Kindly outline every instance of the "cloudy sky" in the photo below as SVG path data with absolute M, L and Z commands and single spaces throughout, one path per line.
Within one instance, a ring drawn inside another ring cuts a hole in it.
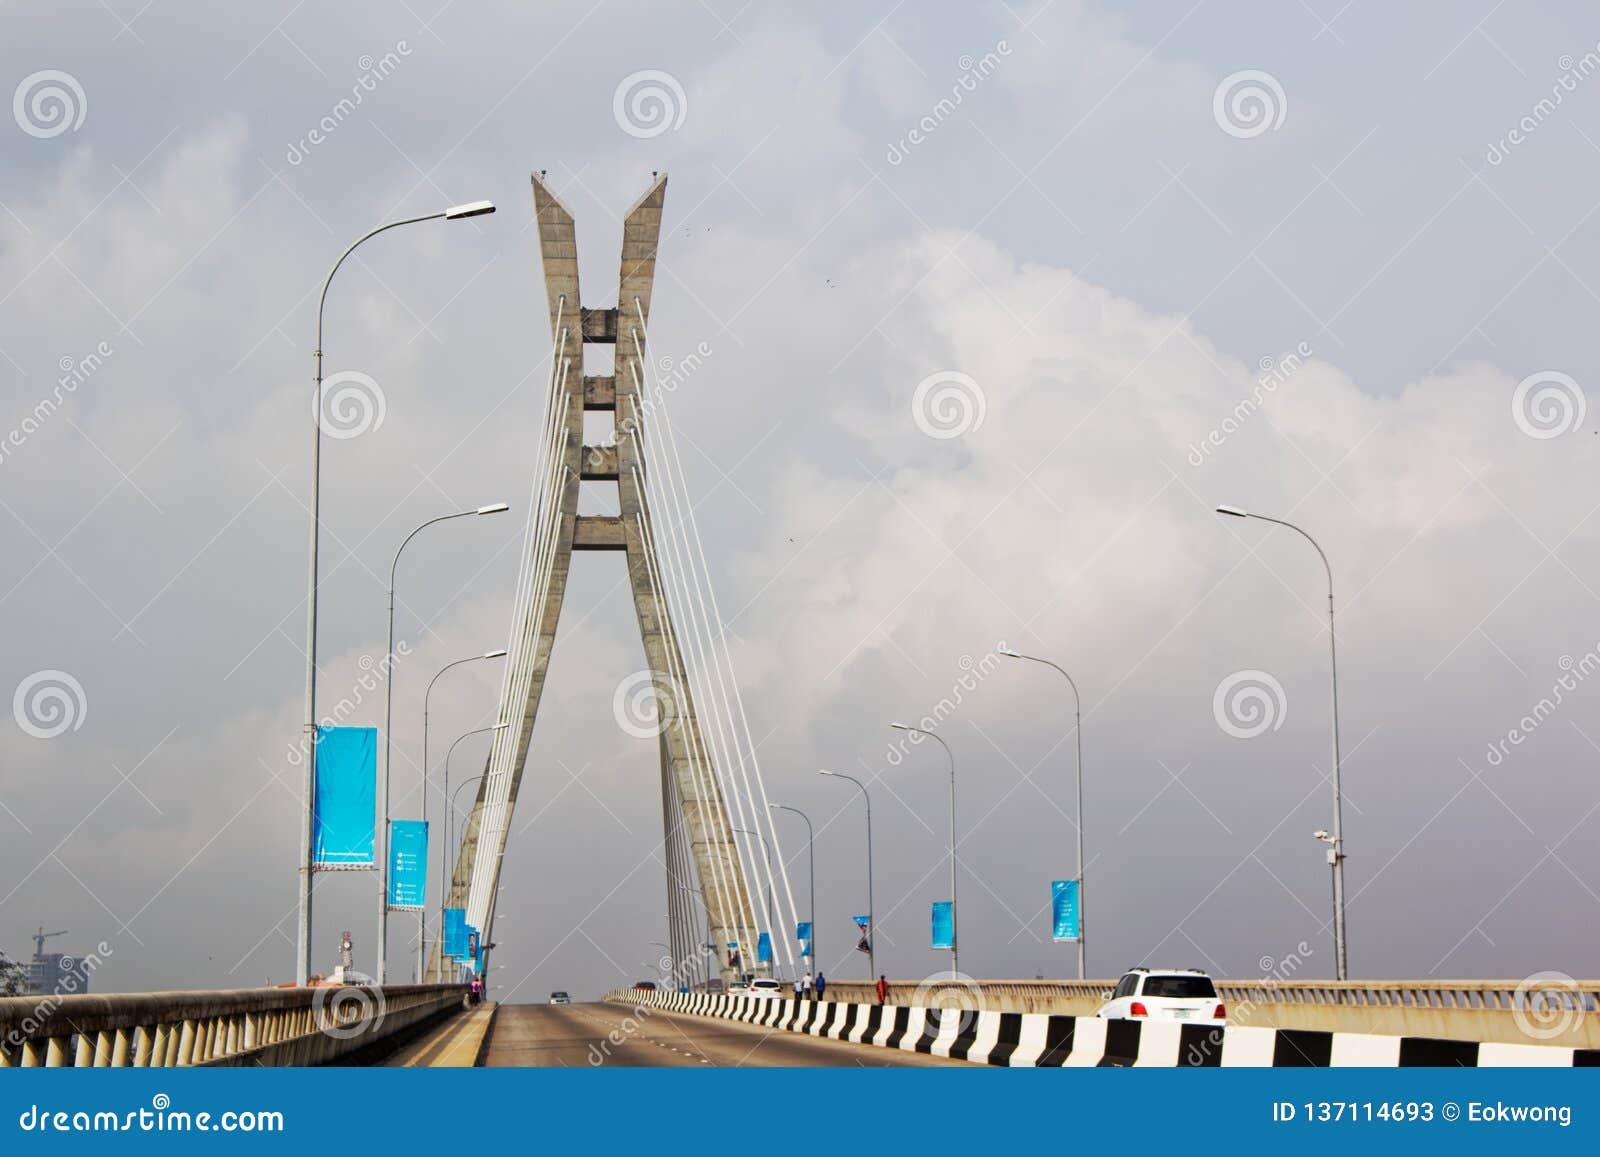
M 891 760 L 889 718 L 928 714 L 999 641 L 1061 662 L 1082 688 L 1090 973 L 1175 963 L 1246 978 L 1308 944 L 1307 976 L 1332 974 L 1328 869 L 1312 832 L 1331 823 L 1326 582 L 1314 550 L 1290 530 L 1215 516 L 1220 501 L 1295 521 L 1323 544 L 1337 583 L 1352 974 L 1385 977 L 1594 975 L 1600 910 L 1600 572 L 1593 323 L 1600 300 L 1600 21 L 1583 5 L 1304 3 L 686 4 L 263 4 L 232 13 L 170 0 L 5 5 L 0 90 L 13 92 L 0 197 L 0 699 L 0 949 L 26 957 L 35 927 L 71 930 L 52 949 L 109 948 L 100 990 L 235 986 L 292 978 L 302 639 L 315 293 L 343 246 L 378 223 L 487 197 L 498 215 L 389 233 L 342 270 L 328 304 L 327 372 L 361 372 L 382 386 L 382 424 L 324 445 L 322 648 L 325 711 L 383 651 L 388 567 L 404 535 L 435 514 L 505 500 L 515 513 L 430 529 L 401 567 L 395 730 L 397 815 L 415 811 L 423 686 L 442 664 L 507 642 L 550 346 L 527 174 L 542 169 L 576 215 L 587 306 L 614 302 L 621 214 L 659 170 L 671 172 L 651 334 L 658 357 L 710 350 L 670 405 L 769 793 L 816 820 L 819 948 L 830 973 L 865 975 L 846 942 L 863 899 L 861 811 L 827 766 L 872 780 L 882 971 L 915 979 L 948 964 L 927 946 L 928 901 L 943 898 L 947 783 L 931 744 Z M 643 972 L 665 934 L 656 746 L 617 727 L 612 694 L 643 658 L 617 556 L 579 556 L 504 866 L 496 982 L 513 999 L 599 990 Z M 1048 881 L 1071 873 L 1075 834 L 1068 688 L 1047 667 L 1006 662 L 976 682 L 941 728 L 959 764 L 963 970 L 978 976 L 1071 975 L 1072 952 L 1048 939 Z M 441 679 L 430 718 L 432 753 L 495 716 L 499 665 L 481 662 Z M 370 875 L 318 881 L 317 966 L 347 927 L 370 968 L 376 902 Z M 454 784 L 482 769 L 481 736 L 457 748 Z M 802 885 L 802 825 L 789 816 L 784 848 Z M 396 918 L 392 954 L 405 967 L 411 921 Z

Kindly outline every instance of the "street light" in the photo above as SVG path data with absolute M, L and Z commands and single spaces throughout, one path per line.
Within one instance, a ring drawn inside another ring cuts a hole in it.
M 428 737 L 429 733 L 429 701 L 434 684 L 449 669 L 470 662 L 506 657 L 507 651 L 502 648 L 451 662 L 438 670 L 425 691 L 423 721 L 423 760 L 422 765 L 421 820 L 427 823 L 427 800 L 429 781 Z M 418 913 L 419 928 L 416 973 L 417 982 L 422 983 L 425 966 L 425 909 Z M 447 810 L 448 802 L 442 799 L 441 810 Z M 441 878 L 440 887 L 444 888 L 444 882 Z
M 877 931 L 873 895 L 873 858 L 870 796 L 865 785 L 853 776 L 819 768 L 819 775 L 847 780 L 855 785 L 861 793 L 865 803 L 866 819 L 867 883 L 868 888 L 867 939 L 870 978 L 875 981 L 878 976 L 875 965 L 875 947 Z
M 389 864 L 388 859 L 391 820 L 390 813 L 390 767 L 392 743 L 392 709 L 394 674 L 394 650 L 395 588 L 398 563 L 405 548 L 423 529 L 442 522 L 468 516 L 487 515 L 509 511 L 509 504 L 497 503 L 435 517 L 422 523 L 403 540 L 393 559 L 388 594 L 388 646 L 386 654 L 385 686 L 386 694 L 384 734 L 384 755 L 380 793 L 383 810 L 380 875 L 377 982 L 382 985 L 386 979 L 388 891 Z M 426 761 L 422 768 L 424 787 L 422 792 L 424 809 L 426 797 Z M 422 947 L 419 940 L 419 960 Z
M 442 212 L 390 222 L 363 235 L 344 252 L 327 275 L 319 298 L 314 356 L 315 366 L 307 607 L 306 674 L 304 739 L 307 745 L 303 783 L 296 966 L 297 985 L 306 986 L 310 975 L 312 951 L 311 944 L 314 804 L 316 777 L 316 727 L 315 702 L 317 656 L 317 602 L 319 575 L 320 503 L 320 455 L 323 371 L 323 340 L 325 303 L 332 280 L 346 259 L 364 242 L 390 229 L 437 219 L 465 219 L 495 212 L 492 202 L 482 201 L 452 207 Z
M 818 959 L 815 943 L 816 930 L 815 911 L 815 884 L 814 829 L 808 815 L 800 809 L 791 806 L 778 804 L 769 804 L 769 809 L 790 811 L 800 816 L 806 822 L 808 830 L 808 859 L 810 884 L 809 917 L 811 925 L 809 952 L 813 965 Z
M 1317 836 L 1328 845 L 1327 856 L 1332 874 L 1336 976 L 1340 981 L 1348 979 L 1348 970 L 1345 913 L 1344 865 L 1345 855 L 1342 842 L 1342 808 L 1341 759 L 1339 735 L 1334 587 L 1331 565 L 1324 551 L 1312 536 L 1300 527 L 1289 522 L 1226 505 L 1219 505 L 1215 512 L 1226 516 L 1263 521 L 1291 529 L 1311 543 L 1322 562 L 1327 576 L 1329 628 L 1333 781 L 1333 822 L 1331 834 Z
M 901 723 L 893 722 L 889 725 L 895 729 L 922 734 L 937 741 L 945 749 L 950 769 L 950 872 L 952 980 L 956 980 L 959 973 L 958 959 L 957 890 L 956 792 L 955 765 L 952 751 L 946 742 L 930 730 Z
M 769 938 L 775 935 L 775 915 L 773 891 L 770 884 L 772 874 L 770 850 L 764 837 L 760 832 L 747 829 L 731 828 L 732 832 L 756 837 L 760 842 L 767 871 L 767 878 L 763 883 L 763 889 L 766 899 Z M 775 944 L 773 946 L 773 960 L 769 962 L 769 971 L 776 962 Z
M 1078 963 L 1079 979 L 1086 979 L 1086 954 L 1084 912 L 1084 839 L 1083 778 L 1081 732 L 1081 700 L 1075 682 L 1067 671 L 1052 661 L 1031 655 L 1024 654 L 1003 646 L 997 650 L 1002 656 L 1033 661 L 1052 667 L 1065 678 L 1073 693 L 1075 703 L 1076 771 L 1076 799 L 1078 911 Z
M 441 796 L 450 800 L 449 811 L 446 818 L 452 825 L 455 811 L 454 799 L 448 796 L 450 758 L 455 748 L 461 741 L 474 735 L 502 730 L 508 727 L 507 722 L 468 731 L 454 740 L 448 749 L 444 766 L 444 779 Z M 448 871 L 446 865 L 447 845 L 454 843 L 453 836 L 441 843 L 439 857 L 441 878 L 438 905 L 437 938 L 442 950 L 444 928 L 443 913 L 447 900 L 449 885 Z

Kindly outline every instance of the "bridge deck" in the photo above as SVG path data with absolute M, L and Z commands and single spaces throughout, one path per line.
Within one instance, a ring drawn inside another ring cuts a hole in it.
M 489 1040 L 486 1066 L 570 1066 L 574 1067 L 635 1066 L 695 1067 L 700 1066 L 876 1067 L 904 1066 L 972 1068 L 963 1062 L 933 1056 L 801 1036 L 753 1026 L 650 1010 L 642 1015 L 625 1006 L 603 1004 L 500 1006 Z

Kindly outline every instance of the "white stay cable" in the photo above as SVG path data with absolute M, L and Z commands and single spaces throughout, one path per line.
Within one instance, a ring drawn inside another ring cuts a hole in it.
M 680 599 L 692 628 L 703 702 L 713 708 L 714 730 L 725 783 L 740 827 L 760 833 L 762 824 L 749 779 L 749 769 L 739 745 L 727 691 L 727 679 L 716 656 L 713 628 L 686 539 L 679 541 L 685 521 L 682 511 L 688 500 L 683 483 L 674 479 L 659 433 L 644 435 L 659 448 L 649 456 L 661 466 L 659 477 L 676 524 L 667 541 L 673 547 L 671 577 L 677 580 Z M 748 878 L 766 881 L 763 891 L 769 896 L 779 896 L 770 858 L 764 854 L 765 836 L 758 834 L 754 843 L 742 841 L 745 853 L 740 862 L 748 864 Z M 775 954 L 780 952 L 791 968 L 794 964 L 793 950 L 787 935 L 770 926 Z M 646 383 L 640 382 L 634 364 L 643 360 L 636 330 L 633 336 L 637 355 L 631 364 L 637 393 L 643 394 Z M 752 899 L 752 907 L 760 909 L 758 924 L 770 924 L 773 915 Z
M 522 612 L 533 583 L 533 556 L 539 549 L 537 534 L 542 530 L 540 515 L 545 499 L 543 471 L 537 461 L 530 478 L 530 488 L 517 588 L 514 598 L 508 650 L 512 657 L 503 667 L 498 715 L 504 717 L 514 683 L 514 657 L 519 653 L 518 632 L 524 621 Z M 556 422 L 558 411 L 555 400 L 560 344 L 552 349 L 545 395 L 546 408 L 542 423 L 539 445 L 548 454 L 549 431 Z M 561 324 L 565 301 L 563 296 L 558 306 L 555 330 L 565 337 Z M 454 886 L 455 872 L 450 878 L 440 882 L 446 898 Z M 467 874 L 469 897 L 477 860 L 475 845 L 473 863 Z M 489 783 L 484 784 L 484 797 L 487 801 Z M 480 812 L 480 842 L 483 816 Z M 494 763 L 491 750 L 490 766 Z
M 668 674 L 678 688 L 678 704 L 691 705 L 694 700 L 666 595 L 653 551 L 648 549 L 643 552 L 654 601 L 657 605 L 658 629 L 670 639 L 666 650 L 675 667 Z M 702 803 L 713 796 L 710 786 L 714 781 L 715 773 L 698 728 L 692 729 L 683 725 L 684 714 L 680 712 L 680 725 L 684 730 L 695 789 Z M 751 929 L 742 919 L 749 906 L 739 904 L 729 881 L 725 879 L 721 854 L 712 856 L 715 885 L 725 912 L 731 917 L 735 930 L 745 944 L 751 944 Z M 630 475 L 640 506 L 638 525 L 642 543 L 654 543 L 652 532 L 647 532 L 645 518 L 649 516 L 650 503 L 639 481 L 639 471 L 636 465 Z M 719 823 L 707 833 L 714 849 L 728 850 L 727 834 Z M 643 454 L 642 441 L 634 434 L 637 454 Z M 734 858 L 739 854 L 735 845 Z
M 745 746 L 755 767 L 755 786 L 760 792 L 760 806 L 757 810 L 757 831 L 764 823 L 771 838 L 782 880 L 784 893 L 792 923 L 797 919 L 798 909 L 795 903 L 786 864 L 781 854 L 781 845 L 756 756 L 755 747 L 734 669 L 731 653 L 717 602 L 693 505 L 687 507 L 687 524 L 693 535 L 695 547 L 705 579 L 704 587 L 711 604 L 711 610 L 719 629 L 713 641 L 719 641 L 737 709 L 740 726 L 743 730 Z M 676 468 L 680 489 L 684 489 L 681 459 L 677 449 L 675 434 L 663 400 L 661 408 L 661 429 L 659 440 L 670 450 L 671 462 L 667 470 L 669 480 Z M 645 324 L 641 301 L 635 296 L 634 303 L 642 330 Z M 786 951 L 790 951 L 789 936 L 783 936 Z M 641 348 L 637 331 L 634 340 L 636 351 Z M 643 362 L 642 353 L 637 360 Z M 745 770 L 741 759 L 741 772 Z
M 520 719 L 525 708 L 543 615 L 544 576 L 553 560 L 551 524 L 558 521 L 561 504 L 560 478 L 564 463 L 561 448 L 570 393 L 565 386 L 571 359 L 561 357 L 559 378 L 553 361 L 543 469 L 534 470 L 539 499 L 534 503 L 537 535 L 527 562 L 525 578 L 519 579 L 519 604 L 513 612 L 511 650 L 497 722 L 509 724 Z M 520 741 L 520 727 L 507 726 L 494 734 L 483 794 L 485 806 L 481 817 L 468 891 L 468 920 L 483 929 L 500 856 L 481 854 L 486 844 L 494 848 L 503 840 L 510 782 L 509 770 Z M 563 296 L 558 307 L 557 354 L 565 345 L 568 330 L 559 324 L 566 304 Z
M 693 604 L 683 591 L 681 582 L 683 545 L 669 527 L 666 537 L 668 554 L 660 560 L 664 597 L 675 584 L 678 589 L 673 593 L 680 609 L 677 617 L 688 624 L 691 647 L 688 658 L 695 660 L 687 675 L 696 701 L 701 734 L 716 751 L 709 762 L 720 785 L 725 804 L 731 803 L 734 825 L 747 828 L 744 799 L 726 770 L 732 763 L 729 754 L 730 731 L 725 716 L 718 711 L 716 698 L 706 673 L 706 652 L 702 631 L 694 613 Z M 733 838 L 732 851 L 745 881 L 761 880 L 761 867 L 755 851 L 745 841 Z M 652 457 L 646 445 L 636 394 L 642 387 L 634 370 L 636 393 L 632 399 L 636 414 L 634 431 L 641 457 L 647 460 Z M 757 903 L 749 891 L 747 882 L 741 914 L 750 912 L 758 928 L 766 924 L 768 916 L 765 906 Z M 670 493 L 669 500 L 675 501 L 678 495 Z M 640 488 L 636 473 L 635 488 Z

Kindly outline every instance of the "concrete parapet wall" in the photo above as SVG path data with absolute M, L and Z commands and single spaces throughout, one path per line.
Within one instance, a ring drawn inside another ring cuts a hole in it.
M 1600 1050 L 1600 981 L 1554 981 L 1327 981 L 1217 980 L 1230 1025 L 1520 1044 L 1536 1044 Z M 940 992 L 984 1010 L 1092 1017 L 1114 989 L 1116 980 L 1016 980 L 890 982 L 888 1004 L 938 1004 Z M 857 982 L 829 982 L 828 997 L 847 1002 L 876 1003 L 874 985 Z
M 126 994 L 20 997 L 0 999 L 0 1067 L 156 1067 L 236 1065 L 316 1065 L 332 1062 L 462 1006 L 467 989 L 463 985 L 331 986 Z
M 1115 1020 L 1055 1014 L 973 1009 L 970 1004 L 906 1005 L 723 995 L 622 992 L 608 993 L 607 1000 L 890 1049 L 914 1051 L 997 1067 L 1358 1067 L 1483 1066 L 1587 1067 L 1600 1064 L 1600 1052 L 1528 1042 L 1501 1043 L 1350 1032 L 1259 1027 L 1200 1021 Z M 940 999 L 956 1001 L 948 985 Z

